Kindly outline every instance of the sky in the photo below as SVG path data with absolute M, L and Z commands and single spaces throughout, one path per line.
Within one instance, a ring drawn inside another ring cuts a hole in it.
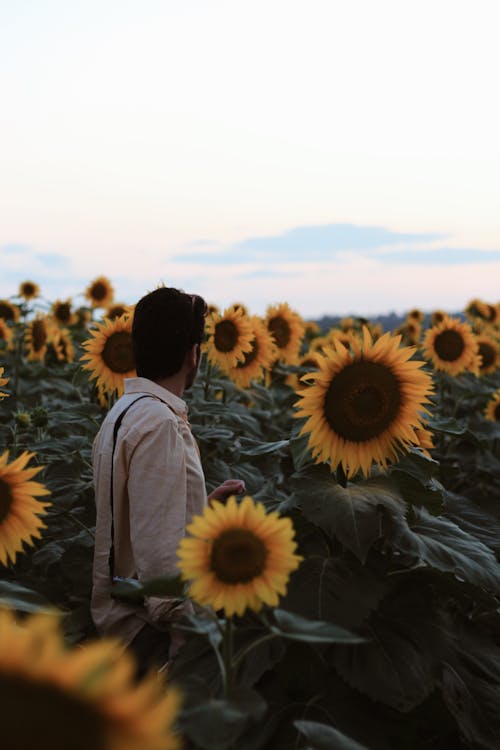
M 25 278 L 38 282 L 47 300 L 71 296 L 78 305 L 89 282 L 103 273 L 112 281 L 117 301 L 132 302 L 162 282 L 199 294 L 222 307 L 239 300 L 261 315 L 269 304 L 285 301 L 307 318 L 347 314 L 374 315 L 411 308 L 459 310 L 474 296 L 493 302 L 500 301 L 500 104 L 497 97 L 500 48 L 497 42 L 496 0 L 376 0 L 132 0 L 0 0 L 0 297 L 11 297 Z

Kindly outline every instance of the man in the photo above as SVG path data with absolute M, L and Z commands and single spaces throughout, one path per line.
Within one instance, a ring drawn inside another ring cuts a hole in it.
M 244 492 L 244 483 L 239 480 L 228 480 L 207 497 L 198 448 L 187 421 L 187 405 L 181 396 L 193 383 L 199 367 L 207 306 L 203 298 L 171 288 L 161 287 L 143 297 L 136 305 L 132 329 L 132 340 L 137 376 L 125 380 L 124 394 L 108 413 L 94 441 L 93 458 L 97 518 L 93 576 L 92 615 L 98 632 L 119 637 L 137 656 L 140 675 L 153 665 L 159 666 L 173 656 L 172 623 L 181 616 L 187 605 L 176 600 L 148 597 L 143 607 L 134 607 L 111 598 L 112 577 L 136 578 L 143 581 L 160 576 L 178 574 L 176 549 L 193 515 L 200 513 L 211 498 L 223 500 L 232 495 Z

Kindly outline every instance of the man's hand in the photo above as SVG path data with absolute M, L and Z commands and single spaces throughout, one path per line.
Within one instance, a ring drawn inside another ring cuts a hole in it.
M 228 479 L 221 485 L 213 490 L 208 497 L 209 504 L 213 500 L 225 501 L 232 495 L 238 495 L 245 492 L 245 484 L 243 480 L 233 479 Z

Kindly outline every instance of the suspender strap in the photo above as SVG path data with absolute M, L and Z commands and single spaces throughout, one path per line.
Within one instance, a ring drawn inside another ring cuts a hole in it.
M 113 437 L 113 443 L 111 459 L 110 501 L 111 521 L 111 528 L 110 535 L 111 541 L 108 561 L 109 561 L 110 578 L 112 581 L 114 574 L 114 560 L 115 554 L 114 535 L 115 537 L 114 528 L 114 455 L 116 446 L 118 430 L 128 410 L 138 401 L 145 398 L 155 398 L 152 396 L 145 394 L 132 401 L 120 414 L 114 424 Z

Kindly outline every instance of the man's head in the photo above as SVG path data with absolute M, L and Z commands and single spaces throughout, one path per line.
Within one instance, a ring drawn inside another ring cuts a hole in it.
M 187 356 L 193 351 L 193 347 L 197 346 L 199 359 L 199 346 L 203 341 L 205 318 L 208 306 L 200 296 L 188 294 L 175 288 L 161 287 L 141 298 L 135 307 L 132 331 L 132 341 L 137 375 L 155 381 L 174 375 L 180 371 L 185 364 Z

